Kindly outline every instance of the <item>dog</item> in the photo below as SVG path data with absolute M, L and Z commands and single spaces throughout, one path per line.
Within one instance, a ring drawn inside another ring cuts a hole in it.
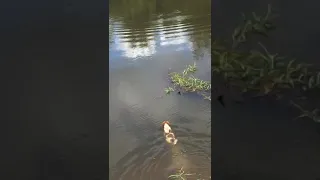
M 178 142 L 178 141 L 175 136 L 170 126 L 168 125 L 170 124 L 169 121 L 164 121 L 162 124 L 164 132 L 165 139 L 167 143 L 174 145 Z

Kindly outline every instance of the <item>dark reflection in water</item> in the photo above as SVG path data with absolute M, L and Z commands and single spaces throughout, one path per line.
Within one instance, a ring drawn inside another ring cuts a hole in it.
M 145 180 L 149 179 L 158 180 L 166 179 L 172 170 L 183 167 L 189 173 L 198 173 L 187 179 L 195 179 L 200 178 L 209 179 L 211 170 L 210 161 L 211 154 L 210 131 L 208 124 L 210 120 L 210 102 L 205 101 L 198 97 L 173 95 L 160 97 L 164 94 L 164 88 L 168 86 L 168 72 L 182 70 L 186 65 L 191 64 L 196 60 L 200 71 L 198 75 L 210 81 L 210 67 L 211 57 L 210 53 L 211 35 L 210 8 L 211 2 L 207 0 L 197 2 L 192 0 L 161 0 L 111 0 L 109 5 L 109 59 L 110 81 L 109 85 L 110 107 L 109 132 L 110 180 L 129 180 L 134 179 Z M 177 146 L 173 148 L 166 145 L 160 123 L 165 120 L 169 120 L 173 124 L 173 128 L 179 140 Z
M 320 126 L 308 119 L 302 119 L 297 121 L 293 121 L 294 117 L 298 116 L 298 112 L 293 108 L 288 108 L 288 104 L 284 102 L 264 99 L 248 101 L 240 106 L 228 103 L 228 108 L 221 110 L 219 105 L 212 104 L 212 137 L 213 139 L 212 150 L 213 179 L 234 180 L 252 180 L 256 179 L 265 180 L 271 179 L 278 180 L 315 180 L 320 178 L 320 136 L 316 129 Z M 241 19 L 241 12 L 250 14 L 252 11 L 262 13 L 266 11 L 267 4 L 271 3 L 275 9 L 280 15 L 276 22 L 278 28 L 274 32 L 270 33 L 270 37 L 261 40 L 272 53 L 278 53 L 283 56 L 296 57 L 299 62 L 319 64 L 317 47 L 318 48 L 317 40 L 320 36 L 319 31 L 320 25 L 313 22 L 320 17 L 319 11 L 315 9 L 320 5 L 319 1 L 314 1 L 308 0 L 303 3 L 283 0 L 264 0 L 260 1 L 250 0 L 241 1 L 229 0 L 217 0 L 213 2 L 212 14 L 214 38 L 230 38 L 230 35 Z M 309 103 L 320 105 L 319 97 L 313 95 Z

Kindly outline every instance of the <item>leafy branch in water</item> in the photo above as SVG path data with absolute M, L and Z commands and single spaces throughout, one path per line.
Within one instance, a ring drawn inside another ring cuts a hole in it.
M 173 72 L 169 74 L 170 81 L 172 82 L 173 86 L 174 87 L 169 87 L 165 89 L 166 94 L 170 94 L 171 92 L 178 91 L 179 93 L 184 92 L 193 92 L 197 93 L 201 95 L 206 99 L 211 100 L 210 94 L 211 88 L 211 82 L 202 80 L 200 79 L 195 77 L 194 75 L 197 70 L 196 64 L 194 63 L 193 65 L 189 65 L 184 69 L 182 73 Z

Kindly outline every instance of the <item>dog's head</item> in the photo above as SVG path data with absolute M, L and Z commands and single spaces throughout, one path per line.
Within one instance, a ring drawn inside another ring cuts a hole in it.
M 170 125 L 169 121 L 163 121 L 162 123 L 162 127 L 166 124 Z

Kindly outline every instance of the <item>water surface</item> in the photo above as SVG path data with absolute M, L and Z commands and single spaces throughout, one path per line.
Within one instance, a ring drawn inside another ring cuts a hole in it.
M 110 112 L 109 125 L 109 155 L 110 179 L 114 180 L 149 179 L 166 179 L 171 171 L 175 168 L 182 168 L 188 173 L 198 173 L 188 178 L 193 179 L 200 178 L 209 179 L 210 175 L 211 143 L 210 129 L 208 125 L 210 121 L 210 102 L 205 101 L 197 96 L 180 96 L 175 94 L 164 96 L 164 89 L 169 85 L 167 72 L 183 70 L 186 65 L 196 62 L 199 68 L 198 76 L 210 81 L 210 70 L 211 58 L 210 54 L 211 34 L 211 6 L 210 1 L 206 0 L 198 2 L 190 0 L 184 1 L 179 0 L 175 1 L 165 0 L 161 1 L 151 0 L 140 0 L 120 1 L 112 0 L 109 5 L 109 81 Z M 166 144 L 161 129 L 161 122 L 168 119 L 172 124 L 174 131 L 179 140 L 176 147 L 171 147 Z

